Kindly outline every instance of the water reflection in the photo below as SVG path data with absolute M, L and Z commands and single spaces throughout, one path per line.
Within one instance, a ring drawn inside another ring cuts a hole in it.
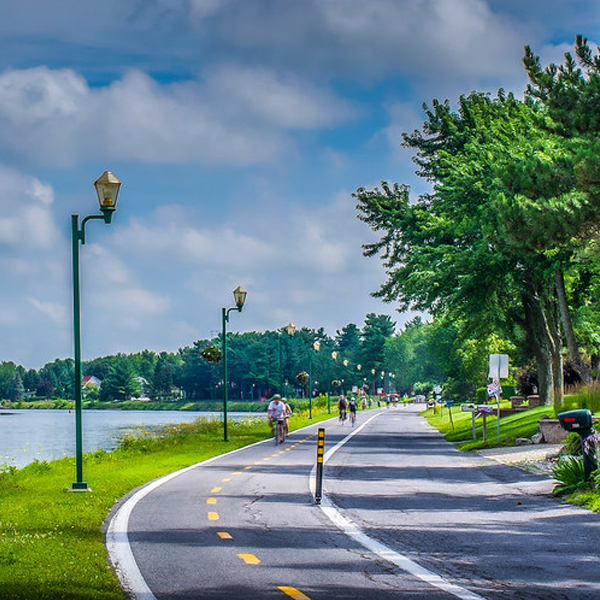
M 20 468 L 36 460 L 52 460 L 75 455 L 75 413 L 67 410 L 0 410 L 0 465 L 4 464 L 13 465 Z M 192 422 L 201 416 L 206 417 L 223 418 L 221 413 L 166 411 L 147 411 L 83 410 L 83 448 L 85 453 L 101 449 L 109 451 L 114 449 L 123 436 L 144 429 L 165 425 Z M 244 413 L 230 413 L 229 417 L 234 419 L 248 416 Z

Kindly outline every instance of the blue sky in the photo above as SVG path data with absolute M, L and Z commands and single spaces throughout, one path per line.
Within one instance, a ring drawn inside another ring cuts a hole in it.
M 351 321 L 361 327 L 367 312 L 392 314 L 399 327 L 410 317 L 369 296 L 385 279 L 380 261 L 362 257 L 361 246 L 374 235 L 357 218 L 352 192 L 385 180 L 412 184 L 415 192 L 423 191 L 408 152 L 400 147 L 400 134 L 422 124 L 421 103 L 479 90 L 495 92 L 499 86 L 521 93 L 527 83 L 520 59 L 527 43 L 546 61 L 560 61 L 578 33 L 600 43 L 600 10 L 596 0 L 168 0 L 22 0 L 0 6 L 0 358 L 36 368 L 55 358 L 72 356 L 70 214 L 90 215 L 98 210 L 92 183 L 106 168 L 124 181 L 114 224 L 89 223 L 86 244 L 81 250 L 82 279 L 83 358 L 148 349 L 173 351 L 219 332 L 221 307 L 233 304 L 231 292 L 239 283 L 249 291 L 244 313 L 231 317 L 231 331 L 276 329 L 292 321 L 298 326 L 324 327 L 331 335 Z

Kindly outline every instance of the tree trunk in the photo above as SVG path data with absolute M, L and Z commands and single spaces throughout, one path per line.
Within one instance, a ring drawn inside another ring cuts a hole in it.
M 584 383 L 589 383 L 592 379 L 591 368 L 583 362 L 576 341 L 567 300 L 566 292 L 563 273 L 561 269 L 557 269 L 555 275 L 555 282 L 559 311 L 566 345 L 569 353 L 569 357 L 574 369 Z
M 534 281 L 530 280 L 525 282 L 526 291 L 522 296 L 526 327 L 537 365 L 539 387 L 538 391 L 542 404 L 553 404 L 556 410 L 562 406 L 563 392 L 563 381 L 561 347 L 556 304 L 552 295 L 546 295 Z

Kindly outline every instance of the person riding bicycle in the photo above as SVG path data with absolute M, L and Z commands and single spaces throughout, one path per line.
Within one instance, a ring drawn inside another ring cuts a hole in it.
M 341 394 L 338 401 L 339 419 L 343 422 L 346 418 L 346 413 L 348 405 L 348 403 L 344 395 L 342 394 Z
M 355 416 L 358 406 L 357 408 L 357 403 L 355 397 L 352 397 L 349 402 L 348 405 L 348 406 L 350 413 L 354 413 Z
M 267 412 L 269 426 L 273 429 L 273 425 L 278 421 L 285 421 L 286 411 L 286 404 L 281 400 L 281 396 L 277 393 L 273 398 L 268 407 Z

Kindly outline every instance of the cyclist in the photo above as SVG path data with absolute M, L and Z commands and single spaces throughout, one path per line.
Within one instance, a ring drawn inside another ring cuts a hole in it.
M 357 409 L 357 403 L 355 397 L 352 397 L 349 402 L 348 406 L 350 413 L 350 419 L 353 427 L 356 419 Z
M 278 422 L 282 422 L 285 428 L 285 418 L 286 412 L 285 403 L 281 401 L 281 396 L 277 393 L 273 398 L 268 407 L 267 411 L 268 421 L 272 430 L 274 425 L 277 426 Z
M 341 394 L 338 401 L 339 419 L 342 423 L 345 421 L 346 417 L 346 413 L 348 405 L 347 401 L 344 395 L 342 394 Z

